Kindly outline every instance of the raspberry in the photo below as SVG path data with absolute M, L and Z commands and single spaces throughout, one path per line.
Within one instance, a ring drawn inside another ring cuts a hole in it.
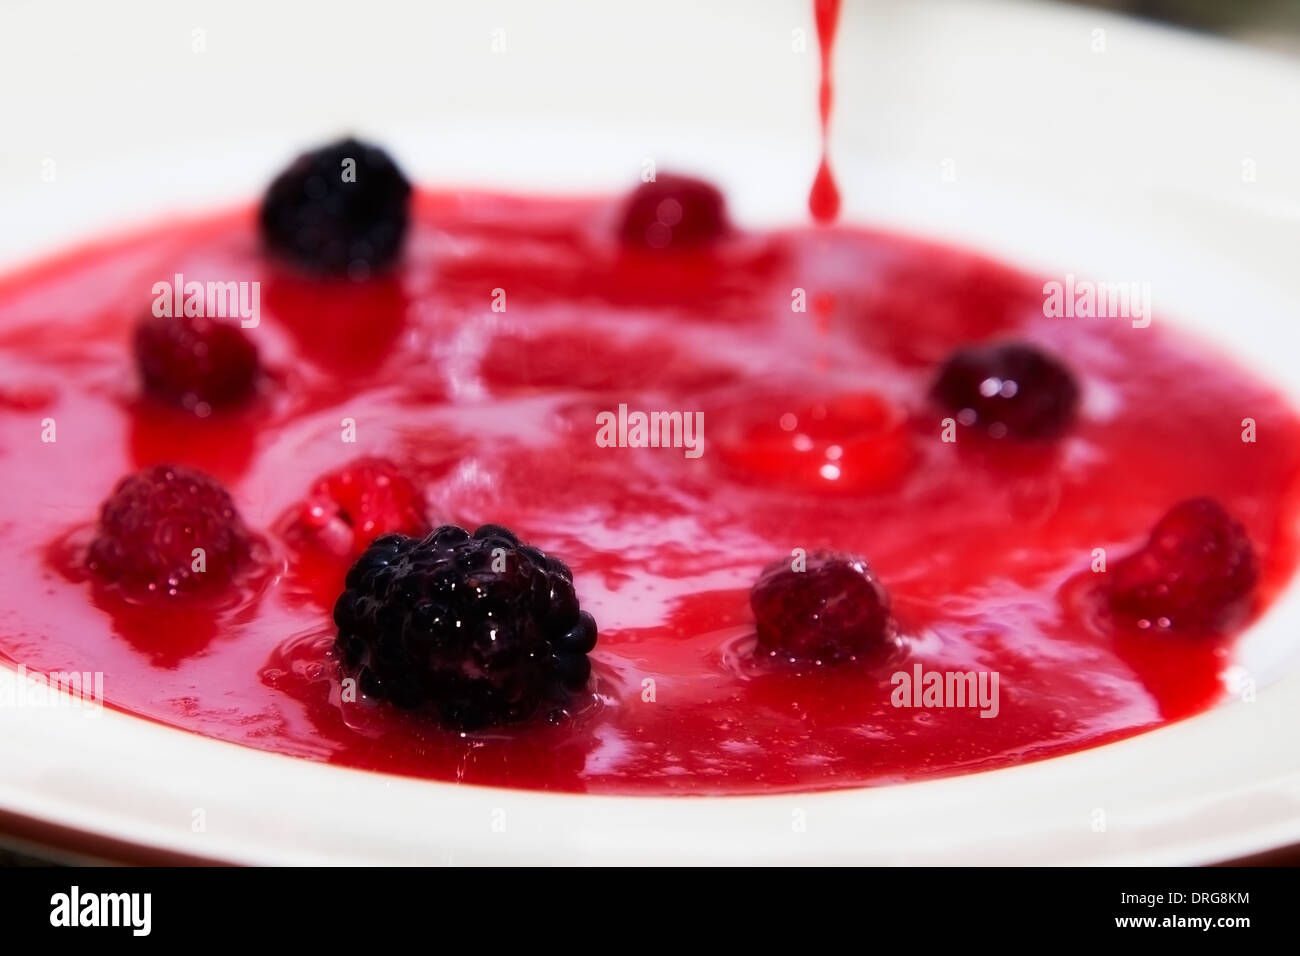
M 1256 554 L 1244 529 L 1214 500 L 1200 497 L 1177 504 L 1156 523 L 1145 546 L 1113 564 L 1110 575 L 1110 606 L 1118 617 L 1143 629 L 1154 627 L 1162 631 L 1197 634 L 1217 633 L 1238 623 L 1246 615 L 1257 578 Z
M 815 550 L 807 555 L 804 570 L 794 570 L 789 560 L 782 559 L 765 567 L 751 590 L 750 601 L 757 623 L 758 647 L 770 655 L 797 662 L 830 663 L 873 657 L 896 647 L 896 625 L 891 615 L 889 596 L 864 559 L 859 556 Z
M 392 461 L 380 458 L 362 458 L 321 478 L 312 488 L 305 502 L 296 510 L 288 533 L 290 537 L 307 539 L 351 560 L 356 560 L 375 538 L 392 533 L 421 534 L 428 530 L 423 495 Z
M 160 317 L 149 315 L 135 329 L 133 344 L 136 363 L 145 393 L 153 398 L 184 408 L 204 418 L 215 408 L 231 407 L 243 402 L 255 392 L 259 373 L 259 360 L 256 348 L 241 327 L 203 317 Z
M 1017 342 L 959 348 L 947 359 L 932 389 L 932 396 L 964 425 L 977 427 L 993 438 L 1010 437 L 1028 440 L 1052 438 L 1064 431 L 1074 420 L 1079 396 L 1079 389 L 1071 372 L 1055 358 L 1032 346 Z
M 200 472 L 171 465 L 157 465 L 122 479 L 102 507 L 97 531 L 89 549 L 87 564 L 91 571 L 129 597 L 173 596 L 215 590 L 231 581 L 249 560 L 253 539 L 238 514 L 228 493 L 215 480 Z
M 448 524 L 419 540 L 395 533 L 376 540 L 349 571 L 345 588 L 333 610 L 338 633 L 335 645 L 346 676 L 356 677 L 363 692 L 406 708 L 429 707 L 448 726 L 466 730 L 527 719 L 546 701 L 561 712 L 570 692 L 584 687 L 591 671 L 587 653 L 596 645 L 596 625 L 590 614 L 580 610 L 567 565 L 521 543 L 511 532 L 497 525 L 484 525 L 473 533 Z
M 271 183 L 261 205 L 260 222 L 262 236 L 270 249 L 309 272 L 363 278 L 391 264 L 398 256 L 409 225 L 410 184 L 391 158 L 381 149 L 349 138 L 301 155 Z
M 705 245 L 726 235 L 730 230 L 724 198 L 718 189 L 705 181 L 679 175 L 659 175 L 655 181 L 645 182 L 634 191 L 627 202 L 620 228 L 621 241 L 628 247 L 652 251 L 688 249 Z

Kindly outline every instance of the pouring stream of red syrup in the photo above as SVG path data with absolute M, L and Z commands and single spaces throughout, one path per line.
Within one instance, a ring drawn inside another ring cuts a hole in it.
M 809 197 L 809 209 L 815 221 L 822 224 L 832 223 L 837 217 L 840 209 L 841 198 L 828 158 L 828 141 L 829 121 L 833 95 L 831 73 L 832 50 L 840 12 L 840 0 L 814 0 L 814 10 L 820 48 L 819 108 L 821 135 L 821 157 L 819 167 Z

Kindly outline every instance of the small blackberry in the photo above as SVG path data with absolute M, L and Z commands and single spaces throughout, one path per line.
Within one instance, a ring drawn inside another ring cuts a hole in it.
M 598 636 L 593 618 L 579 608 L 568 566 L 519 541 L 515 535 L 499 525 L 484 525 L 473 533 L 448 524 L 419 540 L 395 533 L 377 538 L 352 567 L 333 613 L 339 631 L 335 644 L 345 676 L 356 677 L 363 693 L 408 708 L 430 706 L 448 726 L 466 730 L 527 719 L 547 701 L 561 710 L 571 691 L 584 687 L 591 671 L 587 656 Z
M 263 238 L 270 249 L 307 271 L 329 275 L 363 278 L 395 261 L 408 228 L 411 185 L 393 161 L 382 149 L 349 138 L 301 155 L 270 184 L 262 203 L 259 222 Z

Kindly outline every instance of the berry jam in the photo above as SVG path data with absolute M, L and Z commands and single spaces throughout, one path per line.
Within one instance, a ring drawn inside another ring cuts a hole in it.
M 1156 523 L 1179 500 L 1212 498 L 1242 526 L 1255 551 L 1255 615 L 1292 577 L 1300 474 L 1300 419 L 1271 388 L 1161 326 L 1137 329 L 1123 319 L 1045 318 L 1041 282 L 961 251 L 845 226 L 729 234 L 708 247 L 660 256 L 624 251 L 615 231 L 623 199 L 564 200 L 417 193 L 403 257 L 388 271 L 356 281 L 308 275 L 261 251 L 253 209 L 179 223 L 77 251 L 0 282 L 0 571 L 7 585 L 0 654 L 31 669 L 101 671 L 111 707 L 200 734 L 306 759 L 440 780 L 564 791 L 735 794 L 876 785 L 1001 767 L 1096 746 L 1197 713 L 1219 700 L 1233 635 L 1190 635 L 1131 626 L 1107 612 L 1097 548 L 1113 563 L 1145 546 Z M 422 505 L 428 526 L 501 524 L 571 567 L 578 600 L 600 626 L 590 681 L 563 719 L 459 734 L 381 701 L 343 699 L 331 614 L 357 543 L 304 546 L 301 515 L 313 513 L 329 478 L 381 459 L 417 488 L 386 527 Z M 258 573 L 239 578 L 216 600 L 135 601 L 97 585 L 84 565 L 101 505 L 122 477 L 161 462 L 203 470 L 227 489 L 245 525 L 266 544 Z M 263 368 L 261 386 L 244 404 L 203 415 L 141 396 L 130 340 L 154 282 L 173 276 L 261 282 L 261 322 L 247 330 Z M 762 570 L 796 550 L 863 555 L 888 594 L 902 658 L 795 664 L 757 653 L 750 590 Z M 1053 440 L 1023 443 L 960 427 L 945 441 L 947 411 L 930 394 L 937 373 L 955 349 L 989 341 L 1023 341 L 1067 360 L 1081 393 L 1072 425 Z M 995 720 L 971 708 L 894 706 L 892 674 L 994 670 L 1001 696 Z M 598 417 L 621 409 L 702 414 L 702 450 L 598 444 Z M 1258 442 L 1241 441 L 1245 417 L 1255 419 Z

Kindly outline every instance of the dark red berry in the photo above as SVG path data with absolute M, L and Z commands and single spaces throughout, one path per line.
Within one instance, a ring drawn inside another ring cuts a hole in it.
M 205 416 L 215 409 L 228 408 L 244 402 L 256 391 L 259 369 L 258 351 L 242 328 L 229 323 L 202 317 L 159 317 L 151 315 L 141 321 L 135 331 L 133 344 L 135 357 L 144 392 L 151 397 Z
M 598 637 L 593 617 L 579 608 L 568 566 L 521 542 L 507 528 L 486 524 L 473 533 L 451 525 L 440 527 L 421 540 L 390 534 L 375 541 L 352 567 L 333 611 L 338 630 L 336 645 L 345 675 L 356 679 L 363 693 L 408 708 L 428 707 L 449 727 L 469 729 L 524 720 L 549 703 L 554 712 L 562 711 L 571 693 L 586 685 L 591 670 L 587 655 Z
M 1067 429 L 1075 419 L 1079 397 L 1079 389 L 1072 373 L 1058 359 L 1033 346 L 1017 342 L 964 347 L 956 350 L 945 363 L 932 389 L 933 396 L 961 425 L 975 428 L 993 438 L 1009 437 L 1028 440 L 1053 438 Z
M 320 274 L 363 278 L 391 264 L 397 258 L 408 229 L 411 186 L 404 175 L 383 149 L 352 139 L 346 139 L 301 155 L 272 182 L 263 200 L 259 219 L 262 236 L 269 249 L 307 271 Z
M 718 189 L 705 181 L 678 175 L 662 174 L 654 181 L 644 183 L 634 190 L 626 204 L 620 228 L 620 235 L 625 246 L 636 249 L 655 251 L 697 248 L 717 240 L 731 232 L 724 197 Z
M 1118 617 L 1143 629 L 1194 634 L 1218 633 L 1239 623 L 1248 613 L 1258 574 L 1254 549 L 1243 527 L 1213 499 L 1199 498 L 1177 504 L 1156 523 L 1146 544 L 1134 553 L 1114 562 L 1110 569 L 1110 606 Z
M 756 620 L 759 651 L 793 661 L 811 663 L 831 663 L 886 655 L 898 645 L 888 594 L 863 558 L 853 555 L 814 550 L 801 565 L 785 558 L 766 567 L 751 590 L 750 601 Z
M 383 458 L 367 457 L 355 461 L 324 476 L 314 484 L 305 501 L 295 508 L 286 533 L 292 539 L 309 541 L 327 551 L 354 560 L 379 536 L 396 533 L 420 535 L 428 530 L 424 498 L 420 491 L 395 463 Z
M 229 495 L 221 485 L 204 473 L 181 467 L 160 464 L 123 479 L 102 506 L 98 528 L 88 551 L 87 566 L 105 583 L 118 588 L 128 597 L 141 598 L 216 591 L 226 585 L 248 564 L 253 539 L 238 514 Z

